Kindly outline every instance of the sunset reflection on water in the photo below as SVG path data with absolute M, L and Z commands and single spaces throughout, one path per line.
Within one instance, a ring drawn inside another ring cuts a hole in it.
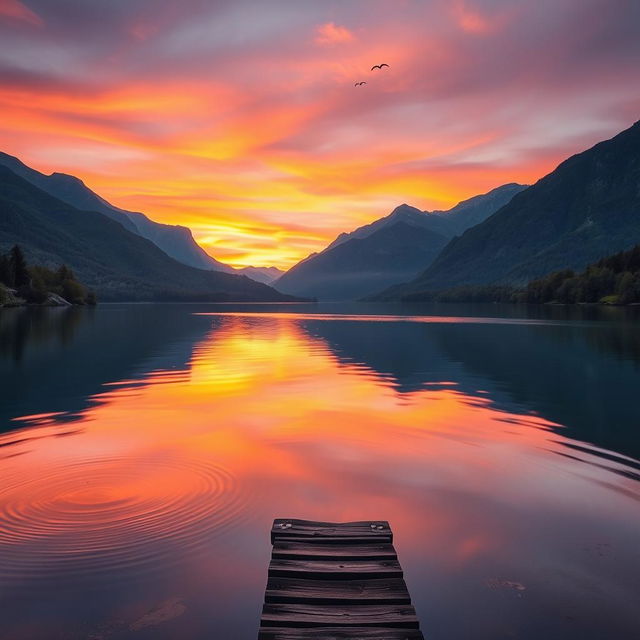
M 372 319 L 260 314 L 188 315 L 179 316 L 195 333 L 160 342 L 131 375 L 102 382 L 82 409 L 11 416 L 12 430 L 0 435 L 0 595 L 7 620 L 1 638 L 44 638 L 43 630 L 54 628 L 63 638 L 174 638 L 216 632 L 229 639 L 255 636 L 266 576 L 271 518 L 284 516 L 326 520 L 388 519 L 391 523 L 410 590 L 426 633 L 435 638 L 457 638 L 472 631 L 475 638 L 530 637 L 549 627 L 564 637 L 597 638 L 607 617 L 607 629 L 630 630 L 637 621 L 632 595 L 637 587 L 638 473 L 633 457 L 569 437 L 564 425 L 523 402 L 504 400 L 505 391 L 494 377 L 470 373 L 452 352 L 436 351 L 411 370 L 411 382 L 402 386 L 399 373 L 412 360 L 402 336 L 411 319 L 387 320 L 383 329 L 371 328 Z M 376 351 L 376 331 L 383 331 L 387 352 L 383 367 L 359 356 L 357 339 Z M 544 340 L 545 323 L 514 323 L 519 339 Z M 457 336 L 423 324 L 424 338 L 438 349 Z M 447 318 L 444 331 L 464 331 L 469 322 Z M 84 616 L 73 615 L 74 603 L 87 608 Z M 499 324 L 484 320 L 492 332 L 500 332 Z M 464 620 L 454 613 L 462 606 L 468 612 Z

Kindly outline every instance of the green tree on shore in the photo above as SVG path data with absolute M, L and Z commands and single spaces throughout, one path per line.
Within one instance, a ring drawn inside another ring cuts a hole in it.
M 14 288 L 18 290 L 18 297 L 32 304 L 41 304 L 45 302 L 51 293 L 56 294 L 73 304 L 81 304 L 96 305 L 95 294 L 84 287 L 76 278 L 72 270 L 67 266 L 63 264 L 55 271 L 40 265 L 29 266 L 20 247 L 15 245 L 7 255 L 0 254 L 0 283 L 8 288 Z M 6 290 L 2 289 L 3 298 L 7 298 Z M 0 305 L 7 301 L 0 299 Z
M 531 281 L 523 288 L 517 288 L 507 285 L 469 285 L 441 291 L 428 291 L 415 293 L 403 298 L 406 301 L 465 302 L 518 302 L 538 304 L 548 303 L 575 304 L 585 303 L 628 304 L 640 303 L 640 244 L 630 249 L 602 259 L 586 267 L 582 273 L 576 273 L 570 269 L 557 271 Z

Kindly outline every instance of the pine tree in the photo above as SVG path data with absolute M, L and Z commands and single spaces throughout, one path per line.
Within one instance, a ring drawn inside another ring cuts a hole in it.
M 10 253 L 10 269 L 14 287 L 18 288 L 29 285 L 30 279 L 26 261 L 23 253 L 21 249 L 18 245 L 14 245 Z
M 634 279 L 633 274 L 627 271 L 621 276 L 618 286 L 618 302 L 621 304 L 628 304 L 634 301 Z
M 61 284 L 68 280 L 74 280 L 75 278 L 73 273 L 71 269 L 64 264 L 62 264 L 58 269 L 56 273 L 58 281 Z
M 9 259 L 7 255 L 1 253 L 0 258 L 0 283 L 1 283 L 7 286 L 13 286 L 12 278 L 12 274 Z

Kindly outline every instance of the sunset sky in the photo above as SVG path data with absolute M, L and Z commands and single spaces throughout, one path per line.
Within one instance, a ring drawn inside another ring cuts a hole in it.
M 208 252 L 229 264 L 288 267 L 311 252 L 322 248 L 338 234 L 378 218 L 403 201 L 423 209 L 443 208 L 509 181 L 532 183 L 568 156 L 620 131 L 640 118 L 640 1 L 631 0 L 0 0 L 0 149 L 45 172 L 62 171 L 76 175 L 116 206 L 144 212 L 156 221 L 188 225 Z M 371 73 L 370 67 L 383 61 L 391 67 Z

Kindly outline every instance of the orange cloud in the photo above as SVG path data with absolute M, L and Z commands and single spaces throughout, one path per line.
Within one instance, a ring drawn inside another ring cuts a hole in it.
M 35 26 L 42 26 L 44 21 L 34 12 L 18 0 L 0 0 L 0 18 L 11 19 L 26 22 Z
M 355 36 L 350 30 L 343 26 L 337 25 L 332 22 L 329 22 L 318 27 L 316 31 L 317 35 L 315 41 L 319 44 L 323 45 L 340 44 L 350 42 L 354 40 Z

